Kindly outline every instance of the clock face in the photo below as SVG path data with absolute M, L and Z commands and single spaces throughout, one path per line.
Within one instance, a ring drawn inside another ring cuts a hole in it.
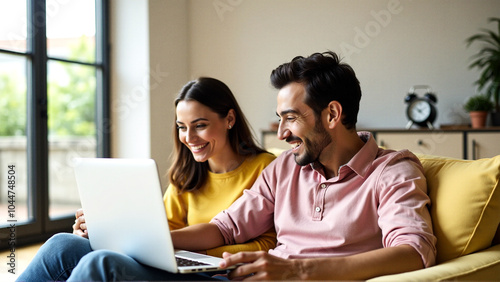
M 424 122 L 431 114 L 431 108 L 430 104 L 426 101 L 422 100 L 415 100 L 410 106 L 409 104 L 408 113 L 409 117 L 415 122 Z

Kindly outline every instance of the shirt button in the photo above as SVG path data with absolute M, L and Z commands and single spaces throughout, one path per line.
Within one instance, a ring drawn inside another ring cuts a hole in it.
M 316 207 L 315 210 L 316 212 L 320 212 L 321 210 L 321 208 L 320 207 Z
M 321 188 L 326 188 L 327 187 L 326 184 L 321 184 Z

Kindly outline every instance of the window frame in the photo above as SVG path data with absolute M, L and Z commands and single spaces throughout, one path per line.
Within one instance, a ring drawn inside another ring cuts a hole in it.
M 96 18 L 96 59 L 94 63 L 83 62 L 48 56 L 47 51 L 46 24 L 46 0 L 27 0 L 27 52 L 22 52 L 0 49 L 0 53 L 26 57 L 27 63 L 27 124 L 26 135 L 27 139 L 28 183 L 28 215 L 31 220 L 16 223 L 15 238 L 17 246 L 43 241 L 55 233 L 64 231 L 71 232 L 74 221 L 74 214 L 50 218 L 49 213 L 49 156 L 47 104 L 47 68 L 49 61 L 58 61 L 95 67 L 96 77 L 96 156 L 101 157 L 110 157 L 110 72 L 109 49 L 109 0 L 95 0 Z M 4 238 L 11 238 L 11 231 L 9 227 L 2 227 L 0 232 L 0 249 L 9 248 L 8 241 Z

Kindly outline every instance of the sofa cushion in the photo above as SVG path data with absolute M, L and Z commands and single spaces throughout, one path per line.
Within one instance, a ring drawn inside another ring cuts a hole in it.
M 489 247 L 494 237 L 500 221 L 500 189 L 499 185 L 500 171 L 500 156 L 472 161 L 417 154 L 423 166 L 427 180 L 429 197 L 431 198 L 431 215 L 433 222 L 434 232 L 437 238 L 437 253 L 436 264 Z

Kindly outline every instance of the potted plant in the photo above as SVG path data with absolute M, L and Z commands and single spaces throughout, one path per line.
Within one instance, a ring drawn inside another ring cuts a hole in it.
M 482 44 L 478 52 L 472 57 L 473 61 L 469 65 L 470 69 L 476 68 L 481 71 L 479 78 L 475 83 L 478 87 L 478 91 L 482 92 L 483 88 L 485 94 L 489 99 L 494 101 L 494 110 L 491 115 L 492 124 L 495 126 L 500 126 L 500 18 L 489 18 L 488 22 L 495 22 L 497 25 L 497 32 L 486 29 L 481 29 L 481 32 L 466 39 L 468 48 L 472 43 L 477 42 Z
M 488 113 L 494 108 L 494 105 L 488 96 L 484 95 L 476 95 L 469 98 L 464 105 L 464 110 L 468 112 L 470 116 L 472 128 L 480 128 L 485 127 Z

